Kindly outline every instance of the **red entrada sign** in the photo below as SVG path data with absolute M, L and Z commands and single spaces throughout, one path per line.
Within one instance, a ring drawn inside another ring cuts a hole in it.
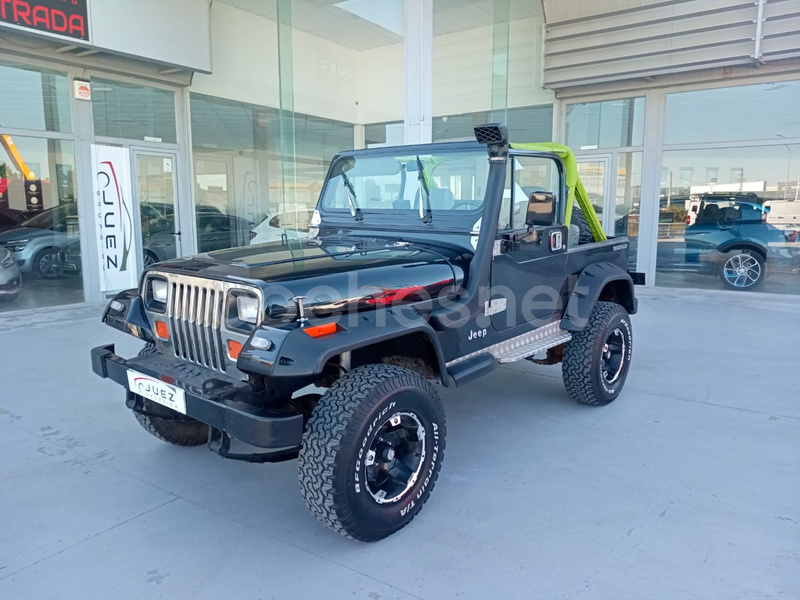
M 89 41 L 87 0 L 0 0 L 0 21 L 6 23 L 22 27 L 87 41 Z

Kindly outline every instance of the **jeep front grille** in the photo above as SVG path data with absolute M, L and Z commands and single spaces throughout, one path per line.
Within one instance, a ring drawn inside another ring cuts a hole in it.
M 175 356 L 206 367 L 224 372 L 226 368 L 226 352 L 221 335 L 221 325 L 224 318 L 225 290 L 209 286 L 170 281 L 167 311 L 170 318 L 170 328 L 174 337 L 173 344 Z
M 224 373 L 236 374 L 235 362 L 229 359 L 227 351 L 228 340 L 233 340 L 243 344 L 247 338 L 247 334 L 228 330 L 226 326 L 226 305 L 228 293 L 232 290 L 244 290 L 261 298 L 260 290 L 254 287 L 197 277 L 154 271 L 148 273 L 148 278 L 156 278 L 168 281 L 168 293 L 165 314 L 169 324 L 170 338 L 168 343 L 160 342 L 165 350 L 171 346 L 173 354 L 180 359 Z M 157 313 L 152 316 L 157 319 L 161 316 Z

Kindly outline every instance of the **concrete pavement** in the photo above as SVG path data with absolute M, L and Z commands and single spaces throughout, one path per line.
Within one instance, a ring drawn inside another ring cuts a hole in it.
M 627 388 L 616 402 L 602 409 L 576 405 L 564 393 L 559 368 L 516 362 L 461 390 L 442 390 L 448 417 L 448 446 L 440 479 L 428 504 L 409 527 L 381 543 L 368 545 L 348 541 L 320 526 L 305 509 L 296 483 L 296 462 L 259 466 L 223 460 L 204 449 L 171 448 L 146 434 L 124 407 L 121 388 L 90 373 L 88 351 L 93 346 L 114 341 L 121 355 L 136 353 L 136 341 L 99 324 L 97 307 L 58 308 L 38 315 L 11 312 L 0 319 L 0 599 L 66 599 L 362 598 L 372 600 L 395 598 L 688 599 L 796 599 L 800 590 L 800 298 L 788 296 L 663 290 L 641 291 L 641 313 L 634 318 L 635 356 Z

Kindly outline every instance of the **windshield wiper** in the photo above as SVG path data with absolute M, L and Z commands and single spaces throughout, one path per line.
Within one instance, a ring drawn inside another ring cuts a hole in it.
M 425 179 L 424 166 L 418 154 L 416 157 L 416 162 L 418 170 L 418 179 L 421 188 L 425 194 L 426 206 L 424 212 L 422 202 L 420 199 L 419 210 L 419 215 L 423 222 L 424 223 L 432 223 L 432 210 L 430 202 L 430 192 L 426 178 Z
M 356 203 L 357 199 L 356 193 L 352 183 L 343 170 L 341 176 L 346 189 L 351 216 L 353 216 L 356 221 L 363 221 L 363 216 Z

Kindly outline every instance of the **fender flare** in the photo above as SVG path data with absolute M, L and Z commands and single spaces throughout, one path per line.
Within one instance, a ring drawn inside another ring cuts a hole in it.
M 258 350 L 248 341 L 240 355 L 237 364 L 240 370 L 268 377 L 304 378 L 321 374 L 329 361 L 345 352 L 361 349 L 378 343 L 417 333 L 427 336 L 436 355 L 438 376 L 444 386 L 450 385 L 443 352 L 437 336 L 430 324 L 411 307 L 393 307 L 387 310 L 356 314 L 357 319 L 349 319 L 348 314 L 337 320 L 340 329 L 337 333 L 315 338 L 309 336 L 300 328 L 290 330 L 262 328 L 253 335 L 269 339 L 275 346 L 269 350 Z M 332 321 L 323 321 L 312 325 L 321 325 Z
M 609 284 L 617 282 L 617 300 L 631 314 L 635 314 L 637 310 L 637 302 L 635 297 L 633 280 L 629 273 L 617 265 L 609 262 L 602 262 L 589 265 L 581 272 L 573 286 L 561 323 L 561 328 L 568 331 L 582 331 L 588 326 L 589 318 L 596 303 L 599 299 L 603 291 Z

